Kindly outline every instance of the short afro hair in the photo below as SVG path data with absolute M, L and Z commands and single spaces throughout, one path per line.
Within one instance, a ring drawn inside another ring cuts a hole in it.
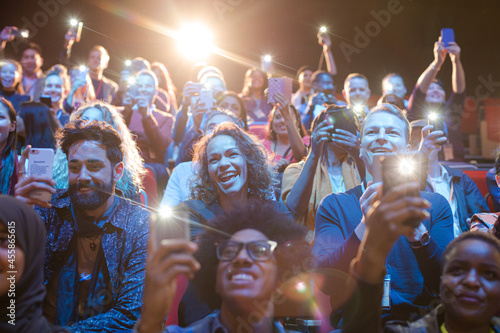
M 230 212 L 209 221 L 207 230 L 200 236 L 199 248 L 195 255 L 196 259 L 201 263 L 201 269 L 196 275 L 193 281 L 203 300 L 214 309 L 220 307 L 221 298 L 215 293 L 217 268 L 219 261 L 216 254 L 216 243 L 229 238 L 238 231 L 252 229 L 262 232 L 269 239 L 278 243 L 277 247 L 274 252 L 278 268 L 278 281 L 282 282 L 300 273 L 313 268 L 311 247 L 305 240 L 307 229 L 303 226 L 293 222 L 289 216 L 276 210 L 275 206 L 270 201 L 249 200 L 246 204 L 235 208 Z
M 451 251 L 457 247 L 461 242 L 468 240 L 476 240 L 481 241 L 490 245 L 500 254 L 500 240 L 488 233 L 483 232 L 479 231 L 469 231 L 471 232 L 466 232 L 462 234 L 450 242 L 444 251 L 442 258 L 441 267 L 441 273 L 443 273 L 445 265 L 447 264 L 449 255 Z
M 69 151 L 73 144 L 78 141 L 94 141 L 106 147 L 106 157 L 110 160 L 112 167 L 123 160 L 123 151 L 121 146 L 122 141 L 117 131 L 115 130 L 109 125 L 101 121 L 94 121 L 89 123 L 80 119 L 73 123 L 69 123 L 58 132 L 57 137 L 58 142 L 63 152 L 68 156 Z

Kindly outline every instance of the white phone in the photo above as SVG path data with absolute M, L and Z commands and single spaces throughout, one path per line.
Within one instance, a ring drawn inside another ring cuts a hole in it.
M 204 106 L 205 108 L 210 110 L 213 106 L 213 94 L 211 89 L 203 88 L 200 91 L 200 97 L 199 101 L 200 103 L 204 103 Z
M 53 165 L 54 151 L 49 148 L 31 148 L 29 154 L 28 165 L 28 169 L 27 176 L 47 176 L 51 178 L 53 177 Z M 31 199 L 32 198 L 42 200 L 40 201 L 50 202 L 52 195 L 49 191 L 43 190 L 32 190 L 29 195 Z

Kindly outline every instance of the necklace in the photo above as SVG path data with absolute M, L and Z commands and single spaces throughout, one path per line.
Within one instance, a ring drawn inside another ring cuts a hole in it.
M 93 251 L 97 250 L 96 249 L 96 245 L 95 243 L 96 239 L 101 235 L 97 235 L 93 237 L 90 237 L 90 249 Z

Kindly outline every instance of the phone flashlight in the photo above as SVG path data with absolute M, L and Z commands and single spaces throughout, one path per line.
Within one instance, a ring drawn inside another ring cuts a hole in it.
M 128 85 L 134 85 L 135 83 L 136 82 L 134 77 L 129 77 L 128 79 L 127 77 L 127 81 Z
M 124 63 L 126 67 L 130 67 L 132 65 L 132 61 L 130 60 L 126 60 Z
M 430 113 L 428 117 L 428 119 L 432 121 L 437 120 L 438 116 L 436 113 Z
M 399 167 L 399 171 L 401 175 L 405 175 L 408 176 L 413 174 L 415 170 L 415 166 L 412 161 L 413 160 L 403 158 L 400 162 Z
M 358 104 L 353 106 L 353 109 L 356 114 L 360 114 L 364 113 L 365 109 L 366 108 L 362 105 Z
M 394 87 L 393 86 L 392 84 L 388 83 L 386 86 L 387 90 L 386 90 L 388 94 L 392 94 L 393 92 Z
M 273 60 L 272 59 L 271 55 L 264 55 L 264 61 L 268 63 L 269 63 Z
M 159 208 L 159 215 L 163 218 L 167 218 L 171 217 L 172 213 L 172 210 L 170 206 L 164 205 Z
M 321 26 L 319 30 L 322 34 L 327 32 L 327 27 L 325 26 Z
M 70 26 L 72 27 L 76 27 L 78 24 L 79 23 L 77 19 L 72 18 L 71 20 L 70 18 Z
M 24 38 L 28 38 L 29 36 L 29 31 L 27 30 L 22 30 L 20 33 L 20 35 Z
M 80 65 L 79 67 L 79 71 L 82 72 L 86 71 L 86 66 L 84 65 Z

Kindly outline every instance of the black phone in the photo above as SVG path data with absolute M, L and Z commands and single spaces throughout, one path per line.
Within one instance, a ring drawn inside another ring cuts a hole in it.
M 12 29 L 10 33 L 14 36 L 16 37 L 27 38 L 29 37 L 29 31 L 26 29 L 16 30 Z
M 414 153 L 396 154 L 390 154 L 384 155 L 380 158 L 382 167 L 383 193 L 387 193 L 395 187 L 403 184 L 407 184 L 415 182 L 419 183 L 419 189 L 415 190 L 408 190 L 404 195 L 416 197 L 420 196 L 420 192 L 425 190 L 427 183 L 428 157 L 420 152 L 412 152 Z M 419 226 L 420 221 L 410 219 L 406 223 L 413 226 Z
M 50 108 L 52 107 L 52 103 L 51 98 L 50 96 L 42 96 L 40 97 L 40 101 L 43 105 L 44 104 Z
M 444 124 L 444 119 L 443 115 L 435 113 L 430 113 L 428 116 L 428 124 L 433 126 L 433 130 L 432 128 L 431 132 L 437 131 L 441 131 L 444 133 L 445 133 Z M 445 143 L 440 143 L 443 144 Z
M 155 237 L 157 244 L 160 244 L 163 239 L 184 239 L 189 241 L 191 240 L 190 229 L 190 225 L 183 211 L 181 211 L 177 208 L 167 207 L 162 207 L 159 212 L 154 215 L 154 220 L 155 228 L 154 226 Z
M 335 134 L 335 129 L 341 129 L 349 132 L 356 135 L 358 128 L 357 116 L 355 114 L 351 109 L 343 107 L 339 107 L 337 108 L 329 108 L 325 113 L 325 117 L 330 125 L 334 125 L 334 129 L 328 132 L 331 132 L 331 134 Z

